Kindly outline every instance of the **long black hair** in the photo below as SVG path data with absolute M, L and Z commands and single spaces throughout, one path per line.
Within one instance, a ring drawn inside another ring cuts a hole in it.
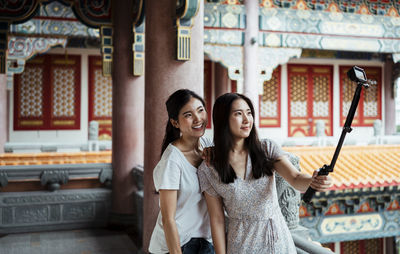
M 165 134 L 161 149 L 161 156 L 164 151 L 170 143 L 174 141 L 180 137 L 180 132 L 179 128 L 175 128 L 172 124 L 170 120 L 172 119 L 177 121 L 180 110 L 187 104 L 192 97 L 200 100 L 205 109 L 205 103 L 203 99 L 193 91 L 186 89 L 181 89 L 176 91 L 171 95 L 169 97 L 166 102 L 166 107 L 168 114 L 168 121 L 166 127 Z
M 219 175 L 221 181 L 227 184 L 233 182 L 238 177 L 229 163 L 229 153 L 233 148 L 233 138 L 229 124 L 229 118 L 231 114 L 232 103 L 238 99 L 242 99 L 247 103 L 250 108 L 252 116 L 254 117 L 254 108 L 250 99 L 242 94 L 234 93 L 226 93 L 216 99 L 213 109 L 214 139 L 213 159 L 212 160 L 214 166 Z M 245 146 L 250 154 L 252 165 L 252 176 L 256 179 L 266 175 L 271 177 L 274 169 L 273 164 L 277 161 L 266 157 L 266 152 L 265 152 L 258 137 L 256 129 L 253 123 L 253 125 L 249 135 L 245 140 Z

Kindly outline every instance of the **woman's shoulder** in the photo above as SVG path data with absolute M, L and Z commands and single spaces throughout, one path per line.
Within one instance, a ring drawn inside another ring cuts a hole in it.
M 267 138 L 263 138 L 262 140 L 261 138 L 261 143 L 264 147 L 269 148 L 271 148 L 280 147 L 278 143 L 271 139 Z
M 178 152 L 177 154 L 176 148 L 177 147 L 175 147 L 170 143 L 166 148 L 162 154 L 160 161 L 163 160 L 168 160 L 177 156 Z
M 180 162 L 182 159 L 178 149 L 171 144 L 170 143 L 164 151 L 159 162 L 158 162 L 157 166 L 162 166 L 168 164 L 180 164 Z
M 274 140 L 266 138 L 265 138 L 261 140 L 261 144 L 265 152 L 267 153 L 268 157 L 276 158 L 282 155 L 283 154 L 283 150 L 282 152 L 280 145 L 277 144 Z

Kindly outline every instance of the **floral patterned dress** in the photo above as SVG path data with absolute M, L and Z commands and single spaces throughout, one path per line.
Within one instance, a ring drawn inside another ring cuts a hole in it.
M 274 253 L 291 254 L 296 252 L 292 237 L 279 207 L 275 182 L 275 174 L 257 179 L 252 178 L 251 169 L 252 168 L 250 156 L 247 157 L 246 176 L 244 180 L 237 177 L 233 183 L 226 184 L 221 182 L 218 174 L 214 168 L 207 166 L 204 161 L 198 169 L 198 174 L 201 190 L 207 192 L 209 195 L 222 198 L 224 208 L 227 214 L 227 254 L 269 254 Z M 265 140 L 262 142 L 268 157 L 275 159 L 283 155 L 283 151 L 271 140 Z

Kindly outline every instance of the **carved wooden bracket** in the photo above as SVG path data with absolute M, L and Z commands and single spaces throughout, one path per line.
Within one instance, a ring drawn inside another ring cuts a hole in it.
M 59 170 L 55 171 L 51 170 L 46 170 L 41 173 L 40 179 L 42 187 L 47 185 L 48 189 L 52 191 L 57 190 L 59 189 L 61 184 L 65 184 L 68 182 L 69 178 L 69 172 L 66 170 Z
M 133 76 L 141 76 L 144 74 L 145 46 L 145 21 L 144 23 L 145 16 L 144 12 L 145 6 L 144 7 L 145 1 L 141 0 L 135 0 L 135 4 L 134 11 L 135 20 L 133 23 L 133 31 L 134 41 L 132 46 L 133 56 Z
M 4 187 L 7 186 L 8 182 L 8 176 L 6 172 L 4 171 L 0 171 L 0 187 Z
M 112 181 L 112 169 L 110 168 L 108 169 L 102 168 L 99 174 L 99 180 L 103 185 L 104 183 L 107 187 L 111 187 Z
M 177 27 L 177 60 L 187 61 L 191 59 L 191 30 L 193 26 L 194 22 L 193 20 L 197 13 L 199 9 L 200 4 L 200 0 L 177 0 L 177 7 L 176 11 L 177 19 L 176 23 Z

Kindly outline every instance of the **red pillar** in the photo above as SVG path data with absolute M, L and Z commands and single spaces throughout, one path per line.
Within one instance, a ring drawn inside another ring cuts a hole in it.
M 203 1 L 200 1 L 200 9 L 194 19 L 194 25 L 192 29 L 191 44 L 191 60 L 187 61 L 176 61 L 176 49 L 177 45 L 176 38 L 175 17 L 176 9 L 176 0 L 147 0 L 146 5 L 146 56 L 145 73 L 146 77 L 145 96 L 145 148 L 144 171 L 144 204 L 143 239 L 143 250 L 147 252 L 150 239 L 159 209 L 158 201 L 153 182 L 153 170 L 160 158 L 161 143 L 164 135 L 167 117 L 165 102 L 169 95 L 179 88 L 188 88 L 203 96 L 203 78 L 204 66 L 203 43 Z
M 256 126 L 258 127 L 259 118 L 259 114 L 258 79 L 258 61 L 257 57 L 258 43 L 259 19 L 259 0 L 245 0 L 246 16 L 246 24 L 245 35 L 244 50 L 243 69 L 244 81 L 243 92 L 246 96 L 250 98 L 253 104 L 255 111 L 255 117 L 254 121 Z
M 396 131 L 396 112 L 395 97 L 393 75 L 393 60 L 390 58 L 386 59 L 384 69 L 384 98 L 385 102 L 383 111 L 385 115 L 385 120 L 384 127 L 385 125 L 384 135 L 393 135 Z
M 214 84 L 215 90 L 214 89 L 215 94 L 215 98 L 217 98 L 222 95 L 230 91 L 230 86 L 229 88 L 230 82 L 230 78 L 229 80 L 228 72 L 227 68 L 226 68 L 219 63 L 216 63 L 214 64 L 215 68 L 215 76 L 214 81 L 215 79 L 215 86 Z
M 8 119 L 7 94 L 7 76 L 4 74 L 0 74 L 0 153 L 4 153 L 4 146 L 7 140 L 8 134 Z
M 137 165 L 143 165 L 144 143 L 144 77 L 134 77 L 132 73 L 132 45 L 133 41 L 132 24 L 134 19 L 133 14 L 133 5 L 134 1 L 112 0 L 113 24 L 113 40 L 114 50 L 113 54 L 112 85 L 113 100 L 112 111 L 112 161 L 113 167 L 112 214 L 124 216 L 133 216 L 135 211 L 133 194 L 136 190 L 131 171 Z

